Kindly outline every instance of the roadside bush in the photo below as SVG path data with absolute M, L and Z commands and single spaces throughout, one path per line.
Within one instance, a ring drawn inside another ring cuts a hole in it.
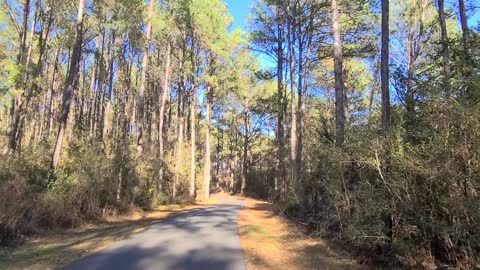
M 74 141 L 62 155 L 64 161 L 53 176 L 50 170 L 48 156 L 43 153 L 48 152 L 49 146 L 48 142 L 41 143 L 21 153 L 0 161 L 0 241 L 3 245 L 7 244 L 21 236 L 39 232 L 48 228 L 76 226 L 83 222 L 100 219 L 105 214 L 124 212 L 134 207 L 150 207 L 153 200 L 161 201 L 163 196 L 152 196 L 146 185 L 142 182 L 133 169 L 133 163 L 127 150 L 123 156 L 105 154 L 100 143 Z M 147 201 L 141 198 L 146 195 Z
M 413 269 L 423 268 L 424 257 L 417 255 L 422 251 L 435 261 L 469 269 L 475 265 L 480 257 L 480 211 L 480 199 L 478 195 L 480 187 L 480 112 L 478 108 L 462 109 L 458 107 L 451 107 L 449 120 L 443 114 L 434 113 L 442 110 L 434 109 L 425 121 L 434 124 L 423 131 L 424 136 L 418 142 L 408 142 L 400 135 L 405 133 L 401 130 L 394 130 L 386 137 L 355 129 L 355 140 L 351 139 L 342 152 L 329 144 L 321 144 L 311 150 L 311 155 L 316 155 L 319 161 L 308 178 L 306 185 L 307 215 L 310 226 L 323 234 L 354 246 L 371 254 L 381 255 L 386 266 L 391 267 L 397 263 Z

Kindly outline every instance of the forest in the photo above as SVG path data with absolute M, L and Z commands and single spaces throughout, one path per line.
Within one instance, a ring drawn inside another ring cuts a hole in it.
M 480 25 L 472 27 L 470 20 L 480 9 L 480 3 L 474 0 L 253 0 L 243 29 L 231 27 L 233 18 L 223 0 L 1 0 L 0 7 L 0 245 L 8 245 L 20 238 L 54 228 L 68 228 L 109 215 L 124 213 L 136 208 L 149 209 L 162 205 L 208 199 L 211 193 L 221 191 L 272 201 L 279 213 L 307 225 L 310 233 L 331 239 L 363 255 L 375 256 L 387 265 L 399 265 L 405 269 L 420 269 L 425 257 L 461 269 L 478 269 L 480 260 Z

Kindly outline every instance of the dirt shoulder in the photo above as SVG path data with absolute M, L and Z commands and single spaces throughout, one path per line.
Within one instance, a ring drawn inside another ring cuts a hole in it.
M 112 242 L 127 238 L 132 235 L 143 231 L 150 225 L 167 216 L 206 205 L 215 203 L 217 199 L 213 198 L 207 202 L 202 202 L 186 205 L 173 205 L 160 207 L 154 210 L 146 212 L 135 212 L 128 215 L 107 218 L 106 221 L 98 224 L 88 224 L 75 229 L 51 231 L 41 236 L 26 240 L 22 245 L 14 248 L 0 248 L 0 269 L 8 269 L 15 270 L 22 269 L 35 270 L 58 269 L 71 263 L 81 258 L 104 248 Z
M 245 260 L 248 270 L 274 269 L 277 270 L 311 270 L 316 269 L 329 270 L 353 269 L 355 270 L 366 269 L 354 261 L 343 256 L 330 249 L 328 245 L 321 240 L 310 238 L 304 235 L 301 228 L 292 222 L 282 217 L 276 216 L 272 210 L 272 205 L 268 203 L 256 200 L 248 199 L 248 204 L 240 213 L 238 221 L 240 238 Z

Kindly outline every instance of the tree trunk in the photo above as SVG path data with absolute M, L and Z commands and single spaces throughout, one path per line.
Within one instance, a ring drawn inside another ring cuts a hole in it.
M 444 77 L 443 80 L 445 95 L 448 100 L 451 94 L 450 79 L 451 75 L 450 68 L 450 58 L 449 45 L 448 34 L 446 24 L 445 12 L 444 7 L 444 0 L 437 0 L 438 6 L 439 20 L 441 31 L 442 54 L 443 60 L 443 73 Z
M 9 152 L 11 153 L 15 151 L 17 147 L 17 143 L 19 131 L 20 118 L 23 110 L 25 106 L 24 96 L 26 95 L 25 91 L 21 95 L 17 95 L 14 99 L 12 105 L 9 118 L 11 119 L 9 126 L 7 129 L 7 136 L 9 139 L 8 148 L 6 148 L 5 153 Z M 19 52 L 17 55 L 17 64 L 24 64 L 26 53 L 26 41 L 28 26 L 28 19 L 30 11 L 30 0 L 26 0 L 23 7 L 22 26 L 21 30 L 19 33 Z M 16 88 L 23 88 L 23 84 L 25 84 L 25 82 L 16 82 Z
M 426 7 L 428 4 L 428 0 L 421 0 L 420 15 L 417 9 L 412 10 L 410 27 L 407 37 L 407 63 L 408 61 L 407 70 L 407 85 L 405 101 L 406 105 L 406 118 L 405 123 L 407 134 L 407 140 L 411 142 L 415 141 L 416 133 L 415 135 L 416 125 L 416 106 L 414 82 L 415 82 L 415 63 L 419 55 L 422 48 L 423 42 L 422 38 L 424 30 L 423 21 L 425 14 Z M 414 0 L 414 5 L 417 5 L 417 0 Z M 416 32 L 418 27 L 418 34 Z
M 212 87 L 208 84 L 206 92 L 206 122 L 205 141 L 204 174 L 204 199 L 207 200 L 210 198 L 210 192 L 211 170 L 211 147 L 210 143 L 211 123 L 211 111 L 213 95 L 212 91 Z
M 89 90 L 89 97 L 90 101 L 89 112 L 89 136 L 92 137 L 94 136 L 94 118 L 96 103 L 95 86 L 97 71 L 98 62 L 97 56 L 99 52 L 99 40 L 98 35 L 95 39 L 95 43 L 96 45 L 94 61 L 91 73 L 91 80 Z
M 381 50 L 381 86 L 382 108 L 382 130 L 385 132 L 389 130 L 390 120 L 390 102 L 389 79 L 389 44 L 390 40 L 389 35 L 389 0 L 382 0 L 382 32 L 381 43 L 382 41 Z
M 37 65 L 40 69 L 40 73 L 44 72 L 43 71 L 43 64 L 45 52 L 46 52 L 48 48 L 47 46 L 51 29 L 52 23 L 53 23 L 52 10 L 48 5 L 46 5 L 46 9 L 43 14 L 44 14 L 43 17 L 41 31 L 41 35 L 39 41 L 38 40 L 39 53 Z
M 413 85 L 414 75 L 414 46 L 413 33 L 409 33 L 407 40 L 407 52 L 408 58 L 407 71 L 406 96 L 405 100 L 406 108 L 406 117 L 405 122 L 407 134 L 408 141 L 413 141 L 414 137 L 415 115 L 415 101 Z
M 149 4 L 146 34 L 146 38 L 143 55 L 142 62 L 142 67 L 137 105 L 138 107 L 137 118 L 137 146 L 136 157 L 137 159 L 141 157 L 143 153 L 144 145 L 144 137 L 143 139 L 144 134 L 143 127 L 144 123 L 145 91 L 146 77 L 148 66 L 148 59 L 150 39 L 151 37 L 152 21 L 154 2 L 154 0 L 150 0 Z
M 196 103 L 195 88 L 195 84 L 192 84 L 191 89 L 192 96 L 190 114 L 191 120 L 190 118 L 191 124 L 190 122 L 191 142 L 191 159 L 190 176 L 189 195 L 191 199 L 195 199 L 195 190 L 196 156 L 196 121 Z
M 466 60 L 469 61 L 470 47 L 470 36 L 469 29 L 467 21 L 467 17 L 466 13 L 465 2 L 464 0 L 459 0 L 459 7 L 460 19 L 462 31 L 462 41 Z
M 157 185 L 158 187 L 158 192 L 161 192 L 161 186 L 163 182 L 163 171 L 164 143 L 163 136 L 165 113 L 165 108 L 167 99 L 169 95 L 169 83 L 170 73 L 171 51 L 171 45 L 169 41 L 167 45 L 166 55 L 167 59 L 166 62 L 164 82 L 163 88 L 163 92 L 159 101 L 160 105 L 159 115 L 158 140 L 159 147 L 158 151 L 159 161 L 159 177 Z
M 20 34 L 20 48 L 19 53 L 17 56 L 17 62 L 20 63 L 24 63 L 24 61 L 26 46 L 27 31 L 28 25 L 28 19 L 30 12 L 30 5 L 31 1 L 29 0 L 25 0 L 25 2 L 23 8 L 22 27 L 22 31 L 18 34 Z
M 248 154 L 249 132 L 249 119 L 250 115 L 249 106 L 249 100 L 248 95 L 245 99 L 245 105 L 244 122 L 245 128 L 244 132 L 243 153 L 243 159 L 242 174 L 241 191 L 240 193 L 242 196 L 245 195 L 246 182 L 248 173 Z
M 58 69 L 60 54 L 60 47 L 57 48 L 57 49 L 54 67 L 53 68 L 52 80 L 51 85 L 49 90 L 50 92 L 49 98 L 48 113 L 49 120 L 48 121 L 48 135 L 52 134 L 53 130 L 55 114 L 54 111 L 55 95 L 55 91 L 57 87 L 56 78 L 57 73 Z
M 337 3 L 337 0 L 331 0 L 332 26 L 333 41 L 334 57 L 334 62 L 335 84 L 335 96 L 336 118 L 336 144 L 338 147 L 342 147 L 344 143 L 345 139 L 345 119 L 344 96 L 344 90 L 343 67 L 342 44 L 340 32 L 339 19 L 339 15 Z
M 297 163 L 296 159 L 297 157 L 297 112 L 295 101 L 295 50 L 294 43 L 296 39 L 295 36 L 295 11 L 292 6 L 289 0 L 287 8 L 289 17 L 287 21 L 288 29 L 288 39 L 289 61 L 290 82 L 291 102 L 291 118 L 290 151 L 291 175 L 290 179 L 291 185 L 295 185 L 297 181 L 298 176 L 297 175 L 298 170 L 296 169 Z
M 33 46 L 34 37 L 35 33 L 35 29 L 38 17 L 38 12 L 39 4 L 38 0 L 35 4 L 34 12 L 34 16 L 31 26 L 29 38 L 29 42 L 27 52 L 27 56 L 25 65 L 25 69 L 28 71 L 29 65 L 30 65 L 31 61 Z M 27 73 L 26 76 L 28 80 L 28 72 Z
M 284 145 L 285 141 L 284 118 L 284 98 L 283 73 L 283 34 L 282 25 L 279 24 L 277 28 L 278 33 L 277 50 L 277 81 L 278 95 L 277 106 L 278 110 L 277 125 L 277 158 L 278 162 L 276 172 L 276 176 L 274 185 L 274 189 L 277 193 L 279 190 L 279 185 L 285 186 L 286 177 L 285 172 L 285 164 L 284 160 L 285 152 L 285 147 Z M 282 189 L 282 193 L 286 192 Z
M 73 49 L 72 58 L 64 91 L 64 95 L 61 116 L 60 114 L 59 129 L 57 135 L 56 142 L 51 162 L 51 166 L 52 170 L 55 170 L 58 164 L 64 135 L 70 110 L 72 98 L 73 95 L 78 83 L 79 63 L 81 56 L 81 49 L 83 38 L 82 36 L 83 32 L 83 11 L 85 3 L 85 0 L 79 0 L 78 5 L 78 12 L 76 24 L 76 36 L 75 43 Z
M 176 185 L 179 183 L 180 179 L 181 159 L 183 143 L 183 138 L 184 118 L 184 114 L 182 108 L 182 104 L 183 95 L 179 93 L 178 97 L 179 101 L 179 105 L 177 109 L 178 116 L 176 146 L 175 165 L 175 173 L 173 186 L 172 188 L 173 192 L 172 195 L 174 199 L 176 195 Z

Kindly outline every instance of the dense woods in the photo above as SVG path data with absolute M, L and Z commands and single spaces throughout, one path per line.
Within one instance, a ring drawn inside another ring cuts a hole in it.
M 8 244 L 20 237 L 56 227 L 69 227 L 136 208 L 150 209 L 162 204 L 209 198 L 210 192 L 223 191 L 267 199 L 276 203 L 280 212 L 307 225 L 311 232 L 327 237 L 377 260 L 378 266 L 422 269 L 426 260 L 471 270 L 480 263 L 480 26 L 468 27 L 469 19 L 480 7 L 476 1 L 412 0 L 255 0 L 252 4 L 245 31 L 231 28 L 232 18 L 222 0 L 5 0 L 0 3 L 0 208 L 0 244 Z

